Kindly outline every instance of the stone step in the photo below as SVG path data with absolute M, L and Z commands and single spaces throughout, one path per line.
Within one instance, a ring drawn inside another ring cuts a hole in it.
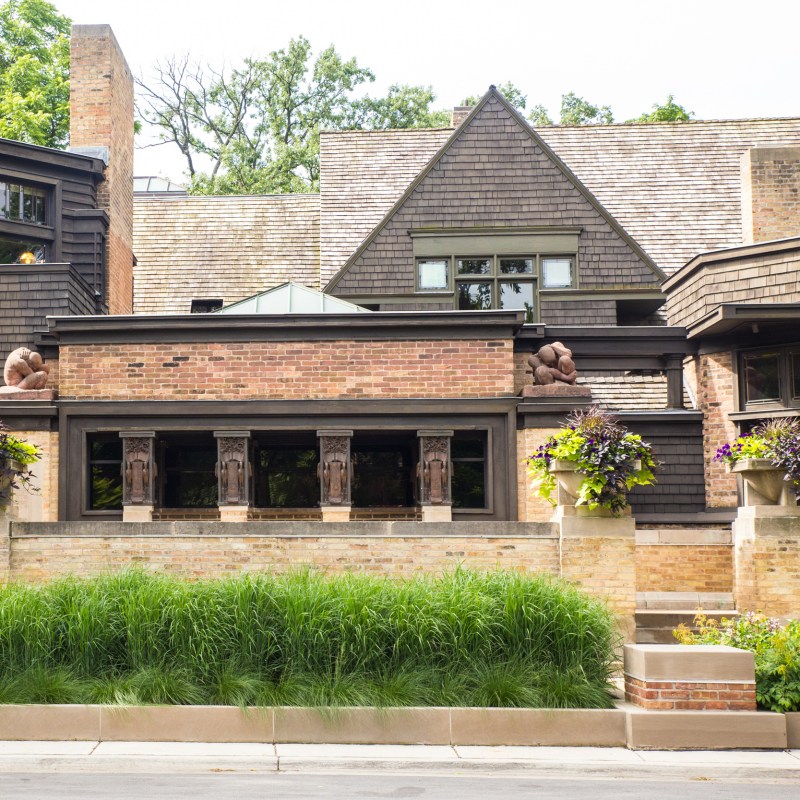
M 681 623 L 696 633 L 697 629 L 693 623 L 698 609 L 671 609 L 667 610 L 639 609 L 635 612 L 636 632 L 636 644 L 676 644 L 678 640 L 674 638 L 673 632 Z M 707 618 L 717 620 L 736 617 L 738 612 L 732 609 L 702 612 Z
M 636 592 L 636 608 L 643 609 L 669 610 L 702 609 L 706 611 L 733 609 L 734 605 L 732 593 L 726 592 Z

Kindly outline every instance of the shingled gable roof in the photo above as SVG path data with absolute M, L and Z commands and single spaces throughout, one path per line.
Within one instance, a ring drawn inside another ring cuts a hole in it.
M 652 273 L 652 279 L 648 284 L 655 285 L 666 277 L 665 275 L 587 188 L 495 88 L 493 85 L 464 120 L 451 134 L 372 231 L 325 287 L 325 292 L 334 290 L 395 216 L 414 195 L 417 190 L 444 158 L 450 154 L 453 147 L 493 101 L 499 103 L 516 123 L 518 127 L 557 169 L 602 220 L 626 246 L 635 260 L 640 263 L 648 274 Z

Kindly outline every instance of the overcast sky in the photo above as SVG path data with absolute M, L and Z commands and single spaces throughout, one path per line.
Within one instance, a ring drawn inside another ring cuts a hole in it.
M 147 75 L 153 63 L 169 55 L 189 53 L 195 60 L 231 64 L 248 55 L 260 55 L 284 46 L 293 36 L 305 35 L 317 51 L 331 44 L 345 57 L 354 56 L 377 75 L 368 92 L 380 94 L 392 83 L 431 84 L 437 95 L 437 107 L 453 107 L 469 94 L 481 94 L 491 85 L 511 80 L 528 95 L 528 105 L 543 104 L 557 121 L 561 95 L 570 90 L 598 105 L 610 105 L 617 121 L 636 116 L 671 94 L 699 118 L 710 119 L 800 115 L 800 2 L 796 0 L 609 0 L 589 2 L 584 0 L 482 0 L 397 0 L 390 2 L 351 0 L 191 0 L 53 0 L 58 9 L 78 23 L 110 23 L 134 73 Z M 184 167 L 176 148 L 166 145 L 136 152 L 136 175 L 161 174 L 180 181 Z

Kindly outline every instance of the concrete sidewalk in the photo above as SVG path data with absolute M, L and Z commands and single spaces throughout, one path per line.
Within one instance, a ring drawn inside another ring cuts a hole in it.
M 535 773 L 543 777 L 582 776 L 669 780 L 712 780 L 717 779 L 800 784 L 800 750 L 778 751 L 635 751 L 622 748 L 514 747 L 384 745 L 339 745 L 143 742 L 30 742 L 0 741 L 0 773 L 25 772 L 146 773 L 261 772 L 415 772 Z

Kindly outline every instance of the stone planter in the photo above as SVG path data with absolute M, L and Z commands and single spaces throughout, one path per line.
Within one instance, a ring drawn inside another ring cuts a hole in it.
M 551 463 L 550 470 L 557 482 L 556 502 L 557 506 L 575 506 L 578 498 L 581 484 L 585 476 L 577 470 L 577 464 L 571 461 L 556 459 Z M 634 465 L 637 470 L 641 469 L 641 460 L 635 460 Z M 596 509 L 598 513 L 607 509 Z
M 744 485 L 743 506 L 778 505 L 788 505 L 788 494 L 789 484 L 783 479 L 785 474 L 782 469 L 775 467 L 769 459 L 753 458 L 742 460 L 727 466 L 727 470 L 733 474 L 741 475 Z

